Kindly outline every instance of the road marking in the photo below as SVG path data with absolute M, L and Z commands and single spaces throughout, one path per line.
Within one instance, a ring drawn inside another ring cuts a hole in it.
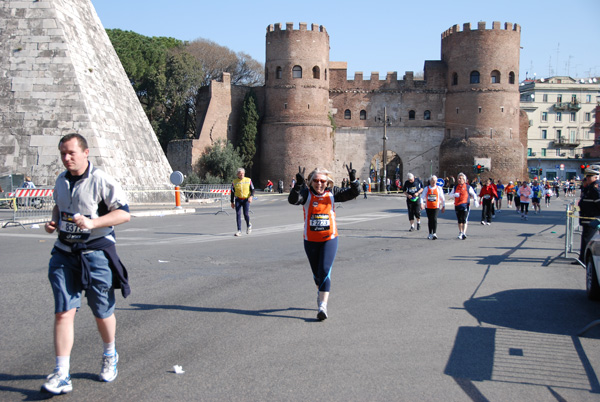
M 183 235 L 177 234 L 171 235 L 167 234 L 162 238 L 153 239 L 145 236 L 143 232 L 147 232 L 150 236 L 154 234 L 151 230 L 140 228 L 124 228 L 117 231 L 118 247 L 136 246 L 143 245 L 150 246 L 154 245 L 181 244 L 194 244 L 226 240 L 239 240 L 234 235 L 233 231 L 211 234 L 187 234 Z M 302 233 L 303 223 L 292 223 L 294 224 L 279 225 L 260 228 L 254 228 L 251 235 L 243 234 L 242 238 L 248 236 L 259 237 L 295 232 Z M 337 217 L 338 226 L 344 226 L 357 223 L 389 218 L 398 216 L 398 213 L 368 213 L 349 216 Z M 16 237 L 37 239 L 41 238 L 54 241 L 57 237 L 44 233 L 28 234 L 6 233 L 0 233 L 0 237 Z

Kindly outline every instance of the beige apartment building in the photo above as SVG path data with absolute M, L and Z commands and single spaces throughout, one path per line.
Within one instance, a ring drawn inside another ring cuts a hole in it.
M 595 162 L 585 153 L 584 148 L 594 145 L 595 112 L 600 98 L 600 85 L 597 79 L 575 79 L 565 76 L 556 76 L 545 79 L 527 80 L 520 85 L 520 108 L 528 114 L 529 126 L 527 137 L 527 161 L 530 178 L 534 177 L 552 179 L 557 177 L 563 180 L 581 176 L 581 166 Z

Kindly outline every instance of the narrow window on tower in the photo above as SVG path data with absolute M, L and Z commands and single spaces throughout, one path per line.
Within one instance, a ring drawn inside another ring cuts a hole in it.
M 509 84 L 515 84 L 515 73 L 511 71 L 509 74 Z
M 459 114 L 459 109 L 457 106 L 456 110 L 456 114 Z
M 453 73 L 452 80 L 452 85 L 457 85 L 458 83 L 458 75 L 455 71 L 455 73 Z
M 351 118 L 351 111 L 348 109 L 346 109 L 344 113 L 344 119 L 346 119 L 350 120 Z
M 318 66 L 314 66 L 313 69 L 313 79 L 320 79 L 320 70 Z
M 365 110 L 361 110 L 360 113 L 360 120 L 366 120 L 367 116 L 366 112 Z
M 415 112 L 414 110 L 410 110 L 409 113 L 409 120 L 415 120 Z
M 479 84 L 480 82 L 480 75 L 478 71 L 472 71 L 470 74 L 470 83 L 473 84 Z
M 292 77 L 295 78 L 302 78 L 302 68 L 299 66 L 297 65 L 293 67 L 292 72 Z
M 282 68 L 278 66 L 276 69 L 276 79 L 281 79 L 282 77 Z
M 431 112 L 428 110 L 427 109 L 424 113 L 424 120 L 430 120 L 431 118 Z
M 493 70 L 491 74 L 491 83 L 495 84 L 496 83 L 500 83 L 500 72 L 497 70 Z
M 287 109 L 288 104 L 286 103 L 284 103 L 284 109 Z
M 482 111 L 482 107 L 478 107 L 478 113 L 481 113 Z

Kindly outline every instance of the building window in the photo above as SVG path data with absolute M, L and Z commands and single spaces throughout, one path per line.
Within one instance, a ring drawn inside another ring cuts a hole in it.
M 313 74 L 313 79 L 320 79 L 320 70 L 318 66 L 314 66 L 312 70 Z
M 574 94 L 572 94 L 571 101 L 573 103 L 577 103 L 577 96 Z
M 543 94 L 543 102 L 546 102 L 547 104 L 548 100 L 548 94 Z
M 367 118 L 367 114 L 365 110 L 361 110 L 360 113 L 360 120 L 366 120 Z
M 276 70 L 276 79 L 281 79 L 282 77 L 282 69 L 281 67 L 277 67 Z
M 562 112 L 556 112 L 556 122 L 561 122 L 562 120 Z
M 562 101 L 562 94 L 558 94 L 560 95 L 557 95 L 557 103 L 561 103 Z
M 543 139 L 547 139 L 547 131 L 546 129 L 542 129 L 541 132 L 541 138 Z
M 562 134 L 562 130 L 558 129 L 557 131 L 556 129 L 556 137 L 559 141 L 561 138 Z
M 588 94 L 587 96 L 586 94 L 586 103 L 591 103 L 592 99 L 592 96 Z
M 409 113 L 409 120 L 415 120 L 415 112 L 414 110 L 410 110 Z
M 457 106 L 456 110 L 456 114 L 459 114 L 459 109 Z
M 570 129 L 570 136 L 569 138 L 571 143 L 575 143 L 576 141 L 576 130 L 572 129 L 571 131 Z
M 532 148 L 527 148 L 527 156 L 530 157 L 532 156 Z
M 576 122 L 576 112 L 571 112 L 570 115 L 570 122 Z
M 491 83 L 500 83 L 500 72 L 497 70 L 493 70 L 491 73 Z
M 547 150 L 546 148 L 542 148 L 541 151 L 541 156 L 545 157 L 547 154 Z
M 349 119 L 347 120 L 351 119 L 351 111 L 348 109 L 346 109 L 344 113 L 344 119 Z
M 509 74 L 509 84 L 515 84 L 515 73 L 511 71 Z
M 431 118 L 431 112 L 428 110 L 427 109 L 424 113 L 424 120 L 430 120 Z
M 292 77 L 295 78 L 302 78 L 302 68 L 299 66 L 297 65 L 293 67 L 292 72 Z
M 561 155 L 561 150 L 562 149 L 558 148 L 556 150 L 556 156 L 560 157 Z
M 452 85 L 457 85 L 458 83 L 458 75 L 455 71 L 455 73 L 453 73 L 452 78 Z
M 591 118 L 591 114 L 589 113 L 585 113 L 585 120 L 586 122 L 590 122 Z
M 284 103 L 284 109 L 287 109 L 288 105 L 287 103 Z
M 325 81 L 327 81 L 327 69 L 325 69 Z
M 470 74 L 470 83 L 473 84 L 479 84 L 480 82 L 480 75 L 478 71 L 472 71 Z
M 501 107 L 501 113 L 505 112 L 504 111 L 504 107 L 502 105 Z
M 482 107 L 478 107 L 478 113 L 481 113 L 482 111 Z
M 541 117 L 541 121 L 543 122 L 547 122 L 547 118 L 548 116 L 547 112 L 542 112 Z

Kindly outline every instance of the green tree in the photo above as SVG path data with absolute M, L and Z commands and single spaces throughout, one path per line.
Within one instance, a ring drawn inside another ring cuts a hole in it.
M 236 172 L 238 168 L 243 166 L 243 160 L 237 151 L 230 142 L 223 140 L 217 140 L 212 147 L 207 147 L 206 151 L 202 156 L 198 162 L 198 169 L 202 174 L 204 183 L 213 184 L 231 183 L 236 176 Z
M 251 170 L 256 152 L 256 146 L 258 130 L 259 118 L 257 107 L 256 95 L 253 90 L 249 90 L 245 95 L 241 117 L 241 125 L 240 140 L 238 148 L 238 152 L 242 157 L 245 165 Z

